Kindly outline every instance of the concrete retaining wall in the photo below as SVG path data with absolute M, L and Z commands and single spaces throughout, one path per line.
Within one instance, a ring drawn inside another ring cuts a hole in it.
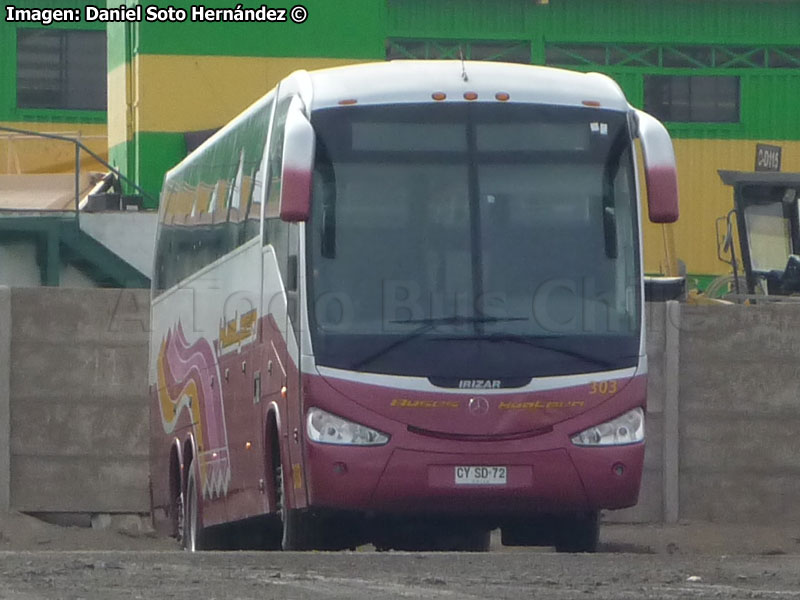
M 12 509 L 29 512 L 147 512 L 149 508 L 148 476 L 147 361 L 149 302 L 148 291 L 45 288 L 6 288 L 0 292 L 0 325 L 9 324 L 0 331 L 0 367 L 0 391 L 2 395 L 3 378 L 8 378 L 8 402 L 10 433 L 7 444 L 0 444 L 8 454 L 8 504 Z M 10 360 L 2 361 L 3 346 L 10 346 Z M 4 492 L 0 475 L 0 503 Z M 0 453 L 0 474 L 4 455 Z
M 800 305 L 774 304 L 754 307 L 740 306 L 713 309 L 709 307 L 684 307 L 681 329 L 680 364 L 681 517 L 718 521 L 777 523 L 800 520 L 800 444 L 797 433 L 800 429 Z
M 771 524 L 800 521 L 800 447 L 796 432 L 800 430 L 800 304 L 764 304 L 756 306 L 689 306 L 670 303 L 649 306 L 648 334 L 649 382 L 646 465 L 639 506 L 607 515 L 610 520 L 625 521 L 674 522 L 678 519 Z
M 671 303 L 647 306 L 649 383 L 645 469 L 639 506 L 606 515 L 616 521 L 674 522 L 679 519 L 758 523 L 800 522 L 800 446 L 796 432 L 800 427 L 800 305 L 764 305 L 745 307 L 694 307 Z M 147 449 L 147 340 L 149 310 L 147 292 L 50 288 L 0 289 L 0 510 L 75 513 L 145 512 L 149 509 Z

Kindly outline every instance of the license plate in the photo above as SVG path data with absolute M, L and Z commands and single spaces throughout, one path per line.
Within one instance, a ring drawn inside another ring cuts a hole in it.
M 455 466 L 455 485 L 506 485 L 507 481 L 507 467 L 503 466 Z

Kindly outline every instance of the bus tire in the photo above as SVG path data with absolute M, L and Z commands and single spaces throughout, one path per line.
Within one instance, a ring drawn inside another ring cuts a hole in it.
M 283 522 L 282 550 L 305 551 L 320 549 L 319 544 L 315 543 L 311 524 L 307 514 L 303 511 L 296 509 L 288 509 Z
M 184 493 L 180 487 L 173 497 L 170 508 L 173 520 L 172 529 L 175 537 L 181 548 L 185 547 L 184 542 L 186 537 L 185 522 L 186 513 L 184 497 Z
M 168 508 L 168 514 L 170 526 L 170 535 L 175 538 L 179 546 L 183 548 L 183 539 L 185 535 L 184 526 L 185 509 L 184 506 L 184 488 L 179 460 L 177 451 L 174 447 L 170 454 L 167 488 L 169 491 L 170 500 Z
M 555 547 L 557 552 L 574 553 L 591 553 L 596 552 L 599 542 L 599 513 L 595 511 L 587 514 L 577 515 L 572 519 L 565 519 L 563 525 L 557 535 Z
M 278 511 L 282 525 L 282 531 L 281 546 L 283 550 L 296 551 L 302 551 L 318 549 L 315 540 L 312 521 L 309 514 L 305 511 L 287 507 L 286 484 L 283 467 L 279 459 L 275 466 L 275 486 L 277 497 Z
M 201 523 L 200 506 L 200 491 L 197 484 L 195 464 L 196 460 L 193 458 L 189 466 L 186 487 L 186 491 L 184 495 L 184 512 L 183 525 L 184 533 L 182 537 L 182 547 L 189 552 L 193 552 L 207 549 L 206 536 Z

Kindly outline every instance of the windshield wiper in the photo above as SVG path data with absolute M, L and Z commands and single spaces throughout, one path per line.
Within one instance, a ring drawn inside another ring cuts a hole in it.
M 370 355 L 362 359 L 350 368 L 356 370 L 388 353 L 397 347 L 422 335 L 440 325 L 454 325 L 491 323 L 524 320 L 530 320 L 526 317 L 504 317 L 474 316 L 455 315 L 448 317 L 443 317 L 403 320 L 394 320 L 389 322 L 396 324 L 420 324 L 420 326 Z M 459 339 L 470 339 L 468 338 L 455 338 Z
M 563 339 L 563 336 L 535 336 L 529 337 L 517 334 L 505 333 L 491 333 L 491 334 L 479 336 L 467 336 L 439 337 L 434 339 L 448 341 L 463 340 L 497 342 L 511 342 L 530 346 L 539 349 L 547 350 L 589 362 L 599 366 L 610 368 L 615 366 L 615 362 L 600 358 L 577 351 L 541 343 L 542 340 L 552 340 Z

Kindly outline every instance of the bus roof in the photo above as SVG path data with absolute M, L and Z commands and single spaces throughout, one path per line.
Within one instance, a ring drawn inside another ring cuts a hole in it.
M 309 72 L 313 93 L 312 110 L 335 106 L 343 102 L 366 104 L 431 102 L 433 93 L 444 93 L 449 100 L 463 100 L 465 92 L 477 93 L 477 101 L 495 101 L 495 93 L 507 93 L 510 101 L 579 106 L 586 105 L 625 111 L 629 110 L 629 105 L 617 83 L 607 76 L 596 73 L 583 73 L 538 66 L 491 62 L 448 60 L 398 60 L 389 62 L 360 64 Z

